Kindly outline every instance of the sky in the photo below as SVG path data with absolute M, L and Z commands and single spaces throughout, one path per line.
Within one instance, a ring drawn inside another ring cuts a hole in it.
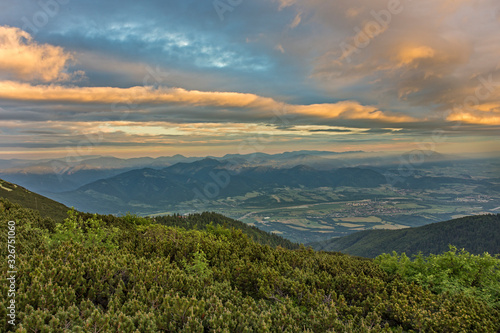
M 500 151 L 500 1 L 494 0 L 231 0 L 180 1 L 160 0 L 133 1 L 19 0 L 0 2 L 0 158 L 40 158 L 93 155 L 125 157 L 182 155 L 195 156 L 261 152 L 271 153 L 307 149 L 337 151 L 357 150 L 391 152 L 431 149 L 444 153 L 497 155 Z

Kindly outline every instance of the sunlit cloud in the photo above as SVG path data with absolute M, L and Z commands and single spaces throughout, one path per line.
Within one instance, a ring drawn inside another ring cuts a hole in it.
M 469 107 L 460 109 L 456 109 L 447 116 L 447 120 L 451 122 L 456 122 L 468 124 L 484 125 L 488 125 L 492 126 L 495 125 L 500 126 L 500 103 L 496 102 L 497 103 L 490 103 L 480 104 L 473 107 Z
M 274 103 L 273 99 L 261 97 L 252 94 L 229 92 L 216 92 L 190 91 L 180 88 L 156 88 L 149 86 L 139 86 L 128 88 L 104 87 L 72 87 L 57 85 L 34 85 L 12 81 L 0 81 L 0 98 L 5 99 L 24 101 L 64 102 L 83 103 L 100 103 L 104 104 L 123 103 L 131 102 L 153 104 L 172 103 L 200 105 L 209 105 L 223 107 L 239 107 L 262 106 L 268 105 Z
M 388 104 L 394 107 L 405 108 L 411 113 L 424 112 L 428 113 L 452 107 L 467 89 L 477 83 L 472 79 L 480 74 L 486 76 L 499 67 L 498 56 L 500 49 L 500 35 L 496 33 L 500 26 L 495 14 L 500 8 L 500 3 L 492 0 L 471 1 L 425 0 L 416 2 L 365 1 L 361 0 L 329 2 L 318 0 L 295 0 L 292 8 L 310 18 L 306 22 L 315 30 L 314 49 L 319 54 L 312 61 L 312 78 L 318 82 L 318 87 L 345 99 L 353 99 L 359 96 L 373 105 Z M 288 49 L 290 45 L 283 44 Z
M 416 47 L 407 47 L 400 50 L 398 54 L 398 59 L 401 65 L 409 65 L 419 60 L 429 58 L 433 58 L 435 55 L 435 50 L 430 47 L 426 46 L 420 46 Z
M 45 44 L 39 44 L 35 42 L 30 34 L 18 28 L 5 26 L 0 26 L 0 77 L 31 81 L 36 80 L 45 82 L 58 81 L 68 81 L 76 75 L 82 75 L 82 72 L 74 73 L 68 73 L 67 68 L 68 64 L 75 59 L 71 53 L 67 52 L 61 47 Z
M 119 103 L 152 104 L 165 104 L 169 103 L 187 105 L 198 107 L 207 106 L 225 108 L 237 108 L 246 109 L 250 112 L 264 112 L 269 113 L 273 110 L 286 108 L 290 114 L 316 117 L 324 119 L 355 119 L 378 120 L 386 122 L 410 122 L 416 119 L 405 115 L 387 114 L 371 106 L 364 106 L 355 101 L 346 101 L 342 102 L 308 105 L 291 105 L 269 98 L 247 93 L 190 91 L 180 88 L 155 88 L 147 86 L 126 88 L 104 87 L 70 87 L 55 85 L 33 85 L 11 81 L 0 81 L 0 99 L 8 99 L 22 101 L 68 103 L 98 103 L 115 105 Z
M 405 115 L 393 115 L 383 112 L 372 106 L 364 106 L 354 101 L 346 101 L 333 104 L 319 104 L 303 106 L 289 106 L 296 113 L 304 115 L 309 115 L 322 118 L 333 119 L 337 118 L 346 119 L 365 119 L 378 120 L 390 123 L 407 122 L 417 121 L 413 118 Z

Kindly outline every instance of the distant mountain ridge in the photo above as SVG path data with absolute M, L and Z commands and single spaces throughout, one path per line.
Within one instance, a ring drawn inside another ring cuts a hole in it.
M 94 209 L 103 213 L 123 213 L 133 208 L 135 212 L 152 213 L 165 211 L 161 208 L 200 199 L 200 192 L 204 200 L 209 200 L 244 195 L 251 192 L 279 188 L 308 188 L 331 187 L 375 188 L 389 183 L 383 169 L 364 167 L 342 167 L 329 170 L 317 169 L 309 165 L 295 165 L 290 167 L 269 165 L 250 165 L 232 160 L 222 160 L 211 157 L 191 162 L 181 162 L 160 169 L 150 168 L 136 169 L 94 181 L 71 191 L 51 195 L 51 197 L 66 204 L 76 204 L 80 210 Z M 468 178 L 438 177 L 421 176 L 417 173 L 406 177 L 393 186 L 401 188 L 438 188 L 443 184 L 451 183 L 466 184 L 475 184 L 482 181 Z M 205 194 L 209 192 L 214 195 Z
M 190 157 L 179 155 L 168 157 L 150 158 L 150 157 L 123 159 L 107 156 L 94 156 L 77 158 L 42 160 L 38 161 L 22 160 L 0 160 L 0 176 L 11 182 L 19 184 L 45 195 L 52 193 L 70 191 L 89 183 L 97 180 L 112 177 L 128 171 L 147 167 L 160 169 L 181 162 L 195 161 L 202 158 Z
M 434 223 L 419 227 L 399 230 L 367 230 L 354 233 L 346 236 L 325 241 L 307 244 L 317 250 L 342 252 L 354 255 L 373 258 L 383 253 L 390 253 L 394 251 L 399 253 L 404 252 L 408 255 L 412 255 L 422 252 L 425 256 L 431 253 L 439 254 L 447 251 L 450 244 L 475 254 L 481 254 L 485 252 L 492 254 L 500 254 L 500 214 L 463 217 L 443 222 Z
M 83 186 L 75 191 L 54 195 L 54 197 L 64 203 L 73 202 L 78 203 L 78 208 L 82 210 L 93 208 L 104 213 L 118 213 L 131 207 L 151 212 L 156 208 L 171 204 L 194 200 L 196 191 L 201 191 L 209 184 L 216 186 L 219 192 L 217 196 L 223 197 L 240 195 L 263 188 L 288 187 L 314 187 L 331 186 L 376 187 L 387 182 L 382 174 L 369 169 L 355 168 L 342 168 L 330 171 L 317 170 L 307 166 L 296 166 L 288 169 L 263 166 L 242 168 L 237 171 L 226 169 L 227 163 L 210 158 L 189 163 L 180 163 L 158 170 L 149 168 L 129 171 L 113 177 L 99 180 Z
M 23 186 L 44 195 L 49 196 L 53 193 L 72 191 L 82 186 L 98 180 L 112 177 L 128 171 L 145 168 L 160 169 L 180 163 L 190 163 L 204 159 L 209 158 L 225 163 L 227 168 L 235 169 L 262 166 L 285 168 L 290 168 L 300 165 L 305 165 L 320 170 L 326 171 L 339 168 L 398 165 L 402 158 L 413 158 L 417 156 L 424 156 L 426 163 L 441 162 L 458 157 L 431 152 L 393 154 L 381 155 L 375 152 L 355 151 L 338 152 L 328 151 L 301 150 L 274 154 L 259 152 L 247 154 L 227 154 L 221 157 L 208 156 L 204 157 L 187 157 L 179 154 L 154 158 L 148 157 L 122 159 L 110 156 L 77 156 L 55 159 L 27 160 L 18 159 L 6 160 L 0 160 L 0 177 L 6 180 Z

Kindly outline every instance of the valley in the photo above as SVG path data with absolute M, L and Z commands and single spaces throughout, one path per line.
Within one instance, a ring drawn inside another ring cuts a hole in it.
M 152 159 L 137 159 L 127 160 L 93 157 L 71 166 L 69 171 L 55 173 L 49 168 L 38 167 L 52 165 L 55 161 L 46 161 L 3 170 L 1 177 L 31 189 L 35 188 L 48 197 L 79 210 L 107 214 L 124 215 L 129 212 L 143 216 L 153 216 L 177 214 L 186 215 L 209 211 L 219 213 L 298 243 L 309 243 L 348 235 L 358 231 L 376 229 L 394 230 L 421 226 L 464 216 L 498 212 L 500 205 L 499 159 L 470 159 L 425 152 L 428 160 L 413 166 L 410 173 L 402 172 L 400 160 L 411 154 L 376 156 L 372 153 L 352 152 L 340 154 L 332 152 L 310 151 L 299 151 L 279 154 L 226 155 L 222 157 L 188 158 L 177 156 Z M 43 171 L 36 176 L 40 180 L 53 180 L 32 182 L 34 174 L 25 171 L 37 168 Z
M 282 188 L 265 191 L 247 193 L 247 195 L 223 198 L 205 204 L 203 208 L 208 211 L 214 211 L 239 220 L 263 230 L 277 234 L 296 242 L 312 242 L 330 238 L 344 236 L 357 231 L 372 229 L 403 229 L 470 215 L 494 213 L 499 201 L 500 196 L 477 194 L 472 186 L 464 187 L 451 184 L 436 190 L 401 190 L 385 185 L 375 188 L 356 188 L 350 187 L 305 189 L 301 188 Z M 159 212 L 158 215 L 169 214 L 176 212 L 194 212 L 201 207 L 196 201 L 181 203 L 170 211 Z

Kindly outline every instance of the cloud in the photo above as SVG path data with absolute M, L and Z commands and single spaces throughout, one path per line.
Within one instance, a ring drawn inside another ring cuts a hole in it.
M 356 17 L 362 12 L 363 8 L 363 7 L 352 7 L 348 9 L 347 10 L 345 13 L 346 17 L 349 18 L 354 18 Z
M 167 103 L 186 104 L 197 106 L 238 107 L 272 107 L 278 105 L 273 99 L 258 96 L 254 94 L 230 92 L 208 92 L 178 88 L 154 88 L 150 86 L 137 86 L 129 88 L 105 87 L 71 87 L 59 85 L 34 85 L 12 81 L 0 81 L 0 99 L 6 99 L 23 101 L 52 102 L 85 103 L 116 104 L 120 103 L 149 104 L 163 104 Z
M 397 57 L 400 62 L 400 65 L 409 65 L 414 63 L 421 59 L 434 58 L 436 51 L 430 47 L 426 46 L 417 46 L 415 47 L 408 47 L 402 48 L 399 52 Z
M 18 28 L 5 26 L 0 26 L 0 67 L 1 77 L 27 81 L 40 81 L 45 82 L 62 81 L 66 81 L 72 78 L 74 74 L 66 72 L 69 63 L 74 60 L 74 56 L 60 47 L 47 44 L 39 44 L 34 41 L 30 34 Z M 80 75 L 83 73 L 75 73 Z
M 33 37 L 17 28 L 2 26 L 0 42 L 0 142 L 24 142 L 28 145 L 76 146 L 89 133 L 103 132 L 103 145 L 118 146 L 177 146 L 178 151 L 199 144 L 203 154 L 209 145 L 219 146 L 271 131 L 277 138 L 275 147 L 278 152 L 295 141 L 314 148 L 333 142 L 364 140 L 375 146 L 383 141 L 387 148 L 430 137 L 434 129 L 443 129 L 454 142 L 496 135 L 499 127 L 500 34 L 500 2 L 496 0 L 400 0 L 401 10 L 385 17 L 393 0 L 257 0 L 236 6 L 220 20 L 211 2 L 150 0 L 140 6 L 130 0 L 119 3 L 91 0 L 60 7 L 61 12 Z M 21 26 L 20 16 L 30 18 L 41 9 L 36 1 L 19 0 L 0 13 L 0 21 L 13 26 Z M 86 81 L 73 81 L 79 68 L 85 72 Z M 166 74 L 157 81 L 151 69 Z M 488 81 L 491 74 L 493 84 L 481 85 L 481 78 Z M 340 44 L 355 46 L 345 53 Z M 17 121 L 16 129 L 8 127 Z M 145 154 L 137 147 L 137 155 Z
M 496 13 L 500 11 L 500 2 L 492 0 L 467 1 L 437 0 L 408 1 L 366 0 L 341 0 L 337 1 L 311 0 L 295 0 L 289 10 L 308 18 L 300 24 L 302 31 L 307 27 L 309 32 L 307 45 L 314 53 L 303 49 L 298 56 L 309 60 L 311 79 L 317 82 L 318 88 L 341 99 L 354 99 L 379 107 L 383 105 L 392 110 L 405 110 L 413 114 L 424 113 L 420 117 L 451 107 L 460 96 L 476 84 L 471 79 L 480 74 L 487 75 L 498 66 L 498 55 L 500 51 L 500 35 L 496 33 L 500 28 Z M 280 42 L 290 56 L 296 49 L 290 44 L 304 41 L 286 39 Z M 390 5 L 395 3 L 399 3 L 396 10 Z
M 460 113 L 454 113 L 446 118 L 449 121 L 456 121 L 465 123 L 470 124 L 493 125 L 500 125 L 500 112 L 497 112 L 486 115 L 472 112 L 462 112 Z
M 416 121 L 414 118 L 404 115 L 383 112 L 372 106 L 364 106 L 355 101 L 343 101 L 336 103 L 329 103 L 306 105 L 287 104 L 268 97 L 264 97 L 249 93 L 227 92 L 217 92 L 190 90 L 179 88 L 155 88 L 148 86 L 139 86 L 127 88 L 107 87 L 70 87 L 58 85 L 34 85 L 10 81 L 0 81 L 0 99 L 9 100 L 15 100 L 27 102 L 42 102 L 80 104 L 106 104 L 110 105 L 125 104 L 163 105 L 168 104 L 183 105 L 198 108 L 208 107 L 241 109 L 254 114 L 272 114 L 274 110 L 286 109 L 289 114 L 324 119 L 372 120 L 391 123 Z M 236 113 L 234 117 L 239 117 Z
M 364 106 L 355 101 L 343 101 L 332 104 L 315 104 L 311 105 L 289 106 L 292 112 L 302 115 L 307 115 L 327 119 L 339 119 L 362 120 L 375 120 L 389 123 L 412 122 L 417 120 L 409 116 L 392 114 L 378 110 L 376 107 L 370 106 Z
M 301 23 L 302 19 L 302 14 L 300 11 L 295 17 L 291 24 L 290 23 L 290 27 L 291 29 L 295 28 Z
M 89 154 L 99 147 L 160 147 L 164 145 L 201 146 L 224 145 L 235 145 L 258 138 L 262 142 L 273 144 L 287 142 L 296 142 L 299 138 L 313 141 L 320 140 L 325 134 L 329 137 L 349 134 L 362 131 L 354 128 L 342 130 L 338 128 L 329 132 L 329 126 L 297 126 L 292 129 L 281 129 L 265 124 L 237 123 L 200 123 L 182 124 L 166 122 L 146 122 L 116 121 L 104 123 L 98 122 L 47 122 L 43 123 L 26 121 L 24 122 L 8 121 L 3 124 L 7 133 L 0 135 L 1 147 L 47 148 L 70 147 L 77 146 Z M 327 133 L 314 133 L 314 130 L 321 130 Z M 33 134 L 37 135 L 37 140 L 33 140 Z M 27 126 L 32 129 L 26 131 Z
M 338 129 L 334 128 L 332 129 L 310 129 L 309 132 L 321 132 L 342 133 L 351 133 L 351 130 L 345 129 Z
M 279 1 L 279 10 L 281 10 L 287 7 L 289 7 L 293 5 L 296 1 L 297 0 L 277 0 L 278 3 Z
M 500 102 L 493 102 L 495 103 L 478 104 L 473 107 L 467 106 L 461 109 L 456 109 L 447 116 L 447 121 L 463 123 L 467 124 L 484 125 L 488 125 L 492 126 L 495 125 L 500 126 Z

